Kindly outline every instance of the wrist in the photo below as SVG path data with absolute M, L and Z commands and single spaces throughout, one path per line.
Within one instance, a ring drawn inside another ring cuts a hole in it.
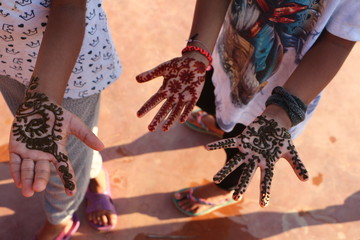
M 53 88 L 55 87 L 51 82 L 41 81 L 39 77 L 36 77 L 32 76 L 31 80 L 27 88 L 26 93 L 26 99 L 28 95 L 32 95 L 34 93 L 44 95 L 48 100 L 49 101 L 54 103 L 58 105 L 61 105 L 63 98 L 63 94 L 60 93 L 65 91 L 59 91 L 59 86 L 57 86 L 57 90 Z
M 292 127 L 292 123 L 286 111 L 282 108 L 280 106 L 271 104 L 267 106 L 262 115 L 264 115 L 275 120 L 279 125 L 280 126 L 284 128 L 289 129 Z
M 200 47 L 193 45 L 187 45 L 182 51 L 182 55 L 185 56 L 190 56 L 202 62 L 207 66 L 207 70 L 209 70 L 211 69 L 212 61 L 212 57 L 210 53 L 206 50 Z
M 182 56 L 185 57 L 192 58 L 203 63 L 204 63 L 205 66 L 209 66 L 209 62 L 207 58 L 200 53 L 195 51 L 190 51 L 192 52 L 188 52 L 182 53 Z

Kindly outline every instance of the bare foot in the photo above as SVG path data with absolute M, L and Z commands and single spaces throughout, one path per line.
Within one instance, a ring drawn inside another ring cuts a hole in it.
M 46 221 L 43 226 L 40 230 L 36 237 L 37 240 L 52 240 L 59 236 L 62 232 L 64 229 L 64 232 L 68 232 L 72 226 L 73 224 L 73 222 L 71 218 L 59 224 L 55 225 L 54 225 Z
M 216 124 L 216 121 L 214 116 L 207 113 L 205 111 L 199 110 L 200 111 L 196 111 L 192 112 L 187 121 L 188 122 L 193 125 L 201 129 L 207 130 L 208 132 L 218 136 L 222 136 L 224 133 L 224 131 L 219 128 Z
M 232 191 L 227 191 L 220 188 L 213 183 L 210 183 L 194 188 L 192 196 L 199 198 L 208 202 L 214 203 L 218 203 L 224 201 L 232 199 Z M 194 202 L 186 196 L 189 194 L 190 188 L 181 192 L 174 193 L 174 196 L 178 201 L 179 206 L 185 211 L 190 212 L 194 214 L 205 211 L 212 207 L 211 205 L 202 204 L 198 202 Z
M 103 226 L 116 225 L 117 221 L 117 215 L 112 212 L 108 210 L 98 210 L 100 211 L 96 211 L 89 213 L 88 214 L 88 220 L 93 223 L 97 225 Z M 99 174 L 96 178 L 91 179 L 89 185 L 89 190 L 94 193 L 105 193 L 107 184 L 107 179 L 106 174 L 102 168 Z

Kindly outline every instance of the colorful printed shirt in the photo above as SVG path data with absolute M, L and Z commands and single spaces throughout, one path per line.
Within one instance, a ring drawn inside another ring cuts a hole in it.
M 51 5 L 51 0 L 0 0 L 0 75 L 8 76 L 26 85 L 28 84 L 32 74 L 44 32 L 47 24 L 47 20 Z M 114 46 L 113 41 L 109 32 L 106 15 L 102 6 L 102 0 L 87 0 L 86 21 L 86 28 L 82 48 L 69 80 L 65 94 L 65 98 L 71 98 L 75 99 L 85 97 L 102 91 L 119 77 L 122 71 L 122 67 Z
M 272 90 L 276 86 L 282 86 L 290 76 L 306 53 L 311 47 L 324 29 L 335 35 L 348 40 L 356 41 L 360 40 L 360 0 L 234 0 L 230 6 L 213 54 L 214 60 L 214 69 L 213 82 L 215 87 L 216 103 L 216 115 L 219 126 L 225 131 L 231 131 L 236 123 L 249 124 L 265 110 L 265 102 L 270 95 Z M 294 128 L 300 128 L 308 121 L 319 100 L 318 96 L 308 107 L 306 120 Z

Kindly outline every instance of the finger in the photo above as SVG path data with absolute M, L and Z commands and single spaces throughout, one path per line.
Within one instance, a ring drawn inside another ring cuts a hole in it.
M 289 163 L 297 176 L 301 181 L 305 181 L 309 179 L 309 175 L 304 165 L 300 159 L 294 145 L 293 145 L 291 140 L 288 141 L 288 146 L 287 148 L 288 152 L 283 155 L 283 156 Z
M 60 152 L 55 162 L 54 163 L 55 167 L 57 170 L 58 174 L 62 180 L 65 190 L 66 194 L 70 196 L 74 195 L 76 191 L 76 180 L 75 176 L 74 171 L 70 162 L 70 161 L 65 153 Z
M 70 123 L 70 133 L 74 135 L 83 142 L 89 147 L 95 150 L 100 151 L 104 148 L 104 144 L 102 142 L 89 128 L 81 119 L 74 115 L 73 116 Z
M 171 60 L 166 62 L 165 62 L 152 69 L 142 73 L 136 76 L 136 80 L 140 83 L 146 82 L 163 75 L 166 69 L 167 71 L 168 67 L 168 66 Z
M 241 153 L 236 154 L 233 158 L 226 162 L 225 166 L 216 173 L 213 178 L 214 182 L 218 184 L 222 182 L 226 177 L 236 169 L 241 166 L 244 162 L 247 154 Z
M 50 164 L 48 160 L 40 160 L 35 162 L 35 176 L 34 180 L 33 189 L 35 192 L 40 192 L 44 190 L 46 190 L 45 189 L 50 177 Z
M 34 169 L 35 165 L 33 160 L 29 159 L 23 159 L 21 165 L 21 176 L 22 188 L 22 192 L 23 196 L 27 197 L 31 197 L 34 193 L 33 187 L 34 179 Z
M 179 123 L 184 123 L 188 118 L 192 111 L 195 106 L 196 102 L 194 101 L 191 102 L 185 106 L 184 110 L 180 117 L 179 121 L 181 122 Z
M 170 128 L 178 118 L 180 115 L 184 106 L 184 103 L 179 102 L 173 110 L 165 122 L 162 128 L 164 132 L 165 131 L 168 131 Z
M 166 98 L 166 93 L 164 92 L 159 92 L 159 91 L 155 94 L 138 110 L 137 115 L 139 117 L 141 117 L 148 113 L 151 110 Z
M 267 207 L 269 203 L 270 199 L 270 190 L 273 177 L 273 170 L 270 168 L 265 168 L 261 173 L 261 178 L 262 180 L 260 186 L 260 199 L 259 203 L 261 207 Z
M 237 137 L 232 137 L 234 138 L 229 138 L 220 140 L 210 143 L 206 145 L 207 150 L 225 149 L 228 148 L 238 148 Z
M 233 194 L 233 199 L 235 200 L 239 200 L 241 199 L 243 194 L 246 192 L 247 188 L 251 181 L 254 175 L 257 168 L 257 160 L 255 160 L 256 157 L 251 158 L 253 159 L 249 159 L 249 162 L 245 164 L 244 168 L 239 179 L 238 186 L 235 190 Z
M 18 155 L 14 153 L 10 153 L 10 169 L 12 177 L 16 186 L 16 187 L 21 188 L 21 157 Z
M 162 106 L 151 122 L 148 127 L 149 131 L 153 132 L 161 122 L 162 122 L 172 109 L 173 108 L 173 104 L 174 100 L 171 98 L 167 100 Z

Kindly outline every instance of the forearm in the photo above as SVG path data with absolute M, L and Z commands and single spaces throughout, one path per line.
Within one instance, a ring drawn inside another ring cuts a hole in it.
M 197 46 L 203 48 L 211 53 L 213 50 L 219 33 L 222 25 L 224 21 L 224 18 L 230 2 L 230 0 L 197 0 L 193 20 L 191 31 L 189 37 L 189 39 L 196 35 L 195 42 L 187 43 L 190 45 Z
M 328 84 L 334 77 L 340 69 L 351 51 L 355 43 L 335 36 L 325 31 L 324 34 L 313 47 L 313 48 L 308 51 L 297 68 L 284 85 L 284 88 L 290 93 L 301 99 L 305 104 L 309 104 Z M 277 115 L 282 124 L 290 127 L 291 123 L 284 110 L 271 104 L 265 111 L 268 115 Z
M 300 98 L 304 103 L 309 104 L 327 85 L 335 76 L 342 66 L 356 42 L 349 41 L 335 36 L 330 33 L 326 32 L 319 41 L 304 57 L 302 61 L 284 86 L 285 89 L 294 95 Z
M 34 71 L 33 76 L 39 79 L 36 91 L 44 93 L 52 100 L 57 103 L 61 104 L 68 81 L 78 56 L 81 48 L 85 30 L 85 24 L 86 0 L 56 0 L 58 1 L 53 1 L 46 30 L 42 41 Z

